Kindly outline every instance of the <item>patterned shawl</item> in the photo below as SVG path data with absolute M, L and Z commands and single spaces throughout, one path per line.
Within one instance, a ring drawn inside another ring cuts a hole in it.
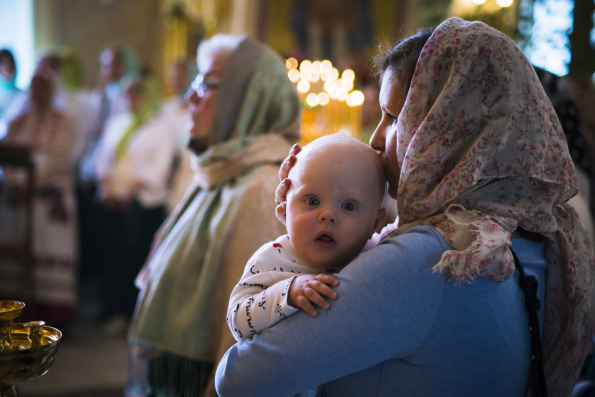
M 223 75 L 211 133 L 211 147 L 194 159 L 195 178 L 185 195 L 157 233 L 150 258 L 136 281 L 141 289 L 130 334 L 132 342 L 194 359 L 215 362 L 234 341 L 225 322 L 227 304 L 232 289 L 239 279 L 247 260 L 259 246 L 283 233 L 284 227 L 275 217 L 274 191 L 278 183 L 278 167 L 299 135 L 300 104 L 295 88 L 287 76 L 283 60 L 273 51 L 246 37 L 232 54 Z
M 547 384 L 550 395 L 569 395 L 594 334 L 595 324 L 591 306 L 595 300 L 593 277 L 595 268 L 593 247 L 575 211 L 565 202 L 577 193 L 577 182 L 564 135 L 555 112 L 530 64 L 515 43 L 503 34 L 482 23 L 450 18 L 437 27 L 421 53 L 404 107 L 397 122 L 397 153 L 401 170 L 397 201 L 399 218 L 395 224 L 383 231 L 383 236 L 394 236 L 415 225 L 430 224 L 456 249 L 445 252 L 434 270 L 459 281 L 482 277 L 502 282 L 512 276 L 516 268 L 509 250 L 511 234 L 518 228 L 543 235 L 548 241 L 545 255 L 548 263 L 543 344 Z

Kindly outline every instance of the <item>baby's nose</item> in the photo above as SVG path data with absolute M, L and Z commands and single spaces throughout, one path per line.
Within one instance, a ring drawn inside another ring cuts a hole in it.
M 321 222 L 329 222 L 334 223 L 336 222 L 336 218 L 335 214 L 331 211 L 327 210 L 323 210 L 320 214 L 319 218 Z

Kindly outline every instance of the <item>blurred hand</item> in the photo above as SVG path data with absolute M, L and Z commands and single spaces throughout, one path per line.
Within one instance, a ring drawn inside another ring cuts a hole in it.
M 111 188 L 110 188 L 108 183 L 104 182 L 100 182 L 99 187 L 98 193 L 100 202 L 102 206 L 109 210 L 115 210 L 120 209 L 126 207 L 128 203 L 115 195 Z

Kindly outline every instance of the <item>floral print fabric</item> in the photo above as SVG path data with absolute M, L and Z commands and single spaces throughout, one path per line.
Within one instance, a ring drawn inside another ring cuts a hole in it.
M 543 343 L 546 376 L 550 395 L 569 395 L 594 334 L 595 328 L 591 305 L 595 301 L 593 281 L 594 267 L 594 250 L 574 210 L 565 202 L 577 193 L 577 181 L 565 138 L 555 112 L 532 67 L 515 43 L 500 32 L 480 22 L 469 22 L 456 18 L 450 18 L 437 27 L 421 53 L 404 107 L 398 119 L 397 150 L 401 172 L 397 196 L 398 222 L 382 234 L 392 237 L 417 224 L 431 224 L 455 249 L 446 252 L 433 270 L 459 281 L 469 281 L 476 277 L 485 277 L 497 281 L 507 280 L 516 270 L 509 248 L 511 234 L 519 228 L 542 235 L 547 239 L 546 258 L 548 262 Z

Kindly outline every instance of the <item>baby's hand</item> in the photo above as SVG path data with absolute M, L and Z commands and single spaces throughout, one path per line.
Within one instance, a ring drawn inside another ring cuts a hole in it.
M 304 275 L 295 277 L 289 289 L 288 302 L 291 306 L 302 309 L 312 316 L 317 316 L 318 312 L 313 305 L 314 304 L 326 311 L 331 305 L 324 297 L 328 298 L 333 300 L 337 298 L 337 293 L 330 287 L 335 287 L 340 283 L 335 277 L 325 274 L 319 274 L 317 275 Z

